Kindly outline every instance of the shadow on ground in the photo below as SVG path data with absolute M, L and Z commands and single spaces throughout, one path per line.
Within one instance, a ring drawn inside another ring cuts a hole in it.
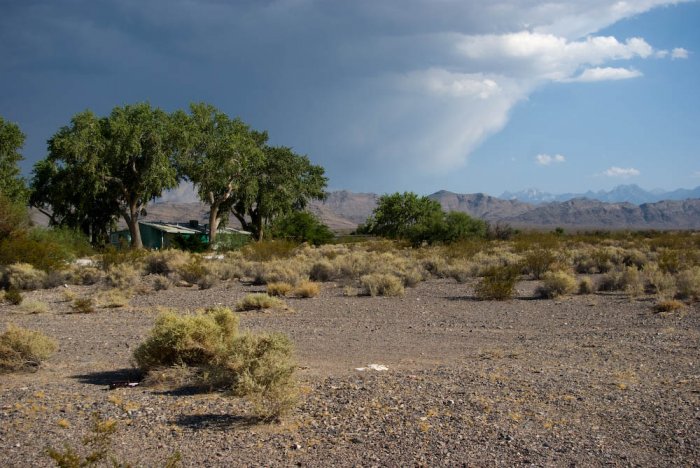
M 70 376 L 82 383 L 100 386 L 119 386 L 124 383 L 141 381 L 142 377 L 141 373 L 137 369 L 131 368 L 123 368 L 121 369 L 96 372 Z
M 234 429 L 245 429 L 259 424 L 263 422 L 260 418 L 253 416 L 230 415 L 212 414 L 198 414 L 194 415 L 181 415 L 171 423 L 184 427 L 195 430 L 207 429 L 224 431 Z

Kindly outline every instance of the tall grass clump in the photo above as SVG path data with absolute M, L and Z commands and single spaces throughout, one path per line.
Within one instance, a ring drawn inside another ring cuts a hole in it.
M 401 279 L 391 274 L 377 273 L 372 273 L 374 274 L 365 275 L 360 278 L 360 283 L 362 294 L 372 296 L 402 296 L 404 293 L 404 285 Z
M 293 408 L 296 403 L 296 390 L 293 378 L 295 367 L 292 357 L 292 344 L 285 335 L 277 333 L 238 333 L 239 318 L 229 309 L 220 307 L 200 312 L 194 315 L 181 316 L 171 311 L 162 312 L 146 340 L 134 351 L 134 361 L 143 372 L 156 372 L 164 367 L 179 366 L 195 368 L 194 378 L 197 384 L 218 389 L 227 389 L 231 395 L 248 398 L 253 403 L 256 416 L 266 420 L 278 419 Z
M 685 299 L 696 300 L 700 299 L 700 267 L 694 267 L 694 268 L 681 271 L 676 276 L 676 287 L 677 291 L 676 296 L 680 299 Z
M 243 297 L 236 305 L 236 309 L 240 311 L 259 310 L 266 309 L 285 308 L 285 303 L 276 297 L 273 297 L 265 293 L 252 293 Z
M 22 290 L 36 290 L 44 287 L 47 280 L 47 273 L 34 267 L 33 265 L 26 263 L 16 263 L 2 268 L 1 273 L 2 286 L 6 288 L 12 288 Z
M 40 332 L 18 327 L 10 324 L 5 332 L 0 337 L 0 373 L 19 371 L 36 371 L 43 360 L 51 356 L 57 347 L 56 341 Z

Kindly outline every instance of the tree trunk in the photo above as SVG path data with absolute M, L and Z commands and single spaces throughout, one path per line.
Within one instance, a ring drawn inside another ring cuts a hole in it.
M 130 211 L 129 215 L 125 215 L 124 218 L 128 226 L 130 232 L 131 238 L 131 247 L 137 249 L 143 249 L 143 245 L 141 237 L 140 230 L 138 224 L 139 211 L 133 204 L 129 208 Z
M 210 207 L 209 222 L 209 243 L 211 247 L 216 240 L 217 232 L 220 221 L 220 219 L 218 215 L 219 211 L 219 203 L 214 202 Z

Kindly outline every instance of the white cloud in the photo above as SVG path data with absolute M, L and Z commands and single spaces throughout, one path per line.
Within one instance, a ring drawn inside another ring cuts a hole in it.
M 554 156 L 546 154 L 538 154 L 535 158 L 535 162 L 539 165 L 546 166 L 550 165 L 554 163 L 562 163 L 566 161 L 565 157 L 563 155 L 559 154 L 554 155 Z
M 624 168 L 613 166 L 601 173 L 605 176 L 610 177 L 624 178 L 628 178 L 640 175 L 640 171 L 634 168 Z
M 425 91 L 436 96 L 446 96 L 456 98 L 472 98 L 487 99 L 502 91 L 495 79 L 487 77 L 479 73 L 475 74 L 455 73 L 442 69 L 432 68 L 424 71 L 416 71 L 408 73 L 404 78 L 404 83 L 408 89 L 412 88 Z
M 642 38 L 629 38 L 624 43 L 611 36 L 592 36 L 580 41 L 570 41 L 563 37 L 526 31 L 521 32 L 497 35 L 482 35 L 464 36 L 457 42 L 456 47 L 459 53 L 482 70 L 488 70 L 492 72 L 525 77 L 533 77 L 543 80 L 563 81 L 569 79 L 582 67 L 599 65 L 611 60 L 627 60 L 638 57 L 647 58 L 653 54 L 653 48 Z
M 640 77 L 644 75 L 640 72 L 633 69 L 606 67 L 587 68 L 579 75 L 575 77 L 566 79 L 561 81 L 568 82 L 593 82 L 615 80 L 622 80 Z
M 671 55 L 672 59 L 687 59 L 689 55 L 689 51 L 683 48 L 675 48 L 671 51 Z

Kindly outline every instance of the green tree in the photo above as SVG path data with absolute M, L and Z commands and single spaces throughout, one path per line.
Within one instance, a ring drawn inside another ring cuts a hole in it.
M 100 163 L 103 156 L 106 144 L 103 132 L 103 121 L 88 110 L 73 116 L 70 126 L 62 127 L 48 142 L 48 156 L 35 164 L 31 184 L 30 204 L 49 217 L 50 225 L 67 227 L 81 231 L 95 244 L 105 243 L 108 239 L 109 228 L 113 227 L 119 215 L 119 205 L 115 197 L 109 191 L 101 175 Z
M 240 192 L 243 177 L 251 164 L 258 164 L 263 154 L 250 128 L 238 118 L 232 119 L 212 106 L 204 103 L 190 105 L 190 116 L 181 111 L 175 114 L 174 119 L 178 127 L 184 129 L 179 135 L 176 160 L 182 175 L 193 183 L 201 200 L 209 205 L 209 235 L 210 243 L 214 243 L 220 222 L 226 217 L 236 194 Z
M 253 233 L 254 237 L 259 240 L 263 239 L 266 227 L 271 225 L 276 218 L 291 212 L 303 210 L 311 199 L 325 199 L 327 179 L 321 166 L 311 164 L 307 156 L 294 153 L 290 147 L 274 147 L 266 145 L 267 134 L 259 133 L 255 136 L 263 152 L 262 157 L 248 166 L 241 183 L 231 210 L 234 215 L 241 223 L 243 228 Z
M 35 166 L 33 184 L 35 194 L 31 202 L 53 217 L 52 223 L 77 227 L 92 234 L 102 233 L 118 213 L 123 217 L 130 230 L 132 247 L 143 248 L 138 223 L 149 201 L 161 195 L 164 190 L 175 187 L 178 182 L 177 171 L 172 160 L 175 153 L 175 136 L 180 129 L 163 110 L 152 108 L 147 102 L 121 107 L 115 107 L 108 117 L 98 118 L 88 111 L 75 115 L 70 126 L 62 127 L 49 142 L 49 156 Z
M 358 227 L 358 232 L 382 236 L 390 238 L 410 240 L 413 244 L 418 245 L 424 242 L 431 243 L 448 243 L 463 239 L 475 237 L 485 237 L 487 232 L 487 224 L 483 221 L 471 217 L 465 213 L 459 212 L 453 212 L 445 213 L 438 202 L 428 197 L 420 197 L 414 193 L 407 192 L 384 195 L 378 200 L 378 204 L 367 222 Z
M 407 239 L 412 237 L 417 226 L 423 230 L 429 228 L 431 224 L 439 223 L 443 215 L 442 208 L 438 202 L 425 196 L 421 197 L 411 192 L 398 193 L 382 195 L 379 199 L 377 206 L 367 221 L 358 228 L 359 232 L 397 239 Z
M 334 236 L 330 229 L 311 213 L 304 211 L 295 211 L 281 217 L 274 221 L 273 232 L 273 237 L 289 239 L 299 242 L 308 242 L 314 245 L 319 245 L 331 242 Z
M 25 202 L 28 194 L 24 179 L 20 175 L 20 170 L 18 164 L 23 158 L 19 151 L 24 146 L 25 136 L 21 131 L 19 126 L 0 117 L 0 192 L 13 201 L 20 202 Z
M 98 174 L 104 182 L 109 193 L 113 195 L 118 203 L 120 212 L 130 230 L 132 248 L 143 248 L 138 222 L 149 201 L 161 195 L 164 190 L 178 186 L 178 175 L 173 159 L 175 152 L 175 134 L 181 130 L 162 109 L 153 108 L 147 103 L 140 103 L 114 108 L 109 116 L 103 120 L 104 151 L 98 165 Z

